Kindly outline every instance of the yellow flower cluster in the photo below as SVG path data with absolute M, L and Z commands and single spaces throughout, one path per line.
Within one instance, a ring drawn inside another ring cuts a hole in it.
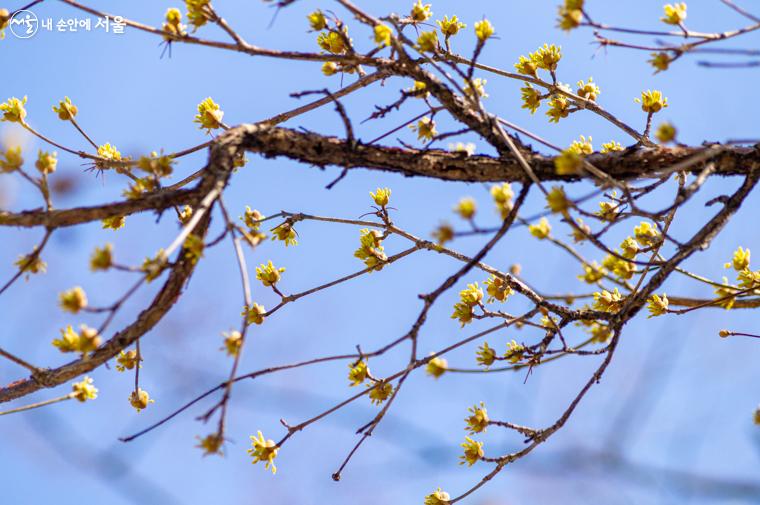
M 258 267 L 256 267 L 256 278 L 266 287 L 275 286 L 277 282 L 279 282 L 281 278 L 281 273 L 286 270 L 284 267 L 276 268 L 270 259 L 267 264 L 262 264 Z
M 224 345 L 220 350 L 225 350 L 228 356 L 234 357 L 238 355 L 240 350 L 243 343 L 243 339 L 242 334 L 238 331 L 231 331 L 229 332 L 223 332 L 222 335 L 224 338 Z
M 388 204 L 391 193 L 391 189 L 387 188 L 377 188 L 376 192 L 371 192 L 369 193 L 375 204 L 385 209 Z
M 174 40 L 183 37 L 187 35 L 186 28 L 182 23 L 182 14 L 180 10 L 176 8 L 169 8 L 166 12 L 165 17 L 165 21 L 162 26 L 162 30 L 165 32 L 164 39 L 168 41 Z
M 641 107 L 644 112 L 651 114 L 657 113 L 664 108 L 668 107 L 668 100 L 663 96 L 661 91 L 655 90 L 648 90 L 646 91 L 642 91 L 641 98 L 636 98 L 634 101 L 641 104 Z
M 90 259 L 90 269 L 93 271 L 107 270 L 113 265 L 113 244 L 108 243 L 100 249 L 96 247 Z
M 208 133 L 223 126 L 222 121 L 224 114 L 219 105 L 210 97 L 208 97 L 198 104 L 197 109 L 198 112 L 195 117 L 193 122 L 198 123 L 200 129 L 206 129 Z
M 356 386 L 363 383 L 369 376 L 369 369 L 366 361 L 360 360 L 356 362 L 348 365 L 350 369 L 349 371 L 348 378 L 350 382 L 350 386 Z
M 59 119 L 66 121 L 72 119 L 76 116 L 78 112 L 78 108 L 73 104 L 67 95 L 64 100 L 60 101 L 58 107 L 54 106 L 53 105 L 52 110 L 58 115 Z
M 512 200 L 514 193 L 509 183 L 503 183 L 499 185 L 495 185 L 490 188 L 490 192 L 497 209 L 502 219 L 506 219 L 513 207 Z
M 372 388 L 369 392 L 369 397 L 372 404 L 379 405 L 381 404 L 389 398 L 393 392 L 393 385 L 386 381 L 380 381 L 374 387 L 368 383 L 367 387 Z
M 244 310 L 242 311 L 241 315 L 245 317 L 246 322 L 248 325 L 253 324 L 259 325 L 263 323 L 266 312 L 265 307 L 257 303 L 253 303 L 250 307 L 248 305 L 244 306 Z
M 658 295 L 654 294 L 648 300 L 647 308 L 650 313 L 649 318 L 662 315 L 667 313 L 668 311 L 669 302 L 667 297 L 664 293 L 662 297 Z
M 663 6 L 664 13 L 664 17 L 660 18 L 661 21 L 667 24 L 674 25 L 680 25 L 687 18 L 687 5 L 684 1 L 679 3 L 667 4 Z
M 355 257 L 363 261 L 366 266 L 373 270 L 381 270 L 387 260 L 382 243 L 383 236 L 381 232 L 377 230 L 363 229 L 360 232 L 360 247 L 354 253 Z
M 194 31 L 203 26 L 211 19 L 212 15 L 210 9 L 210 0 L 186 0 L 186 7 L 188 12 L 187 14 L 189 22 L 194 26 Z
M 529 232 L 535 237 L 541 240 L 548 238 L 551 232 L 551 227 L 548 221 L 545 217 L 542 217 L 538 224 L 529 225 Z
M 438 357 L 434 357 L 427 362 L 426 369 L 426 373 L 431 376 L 437 379 L 441 376 L 447 371 L 448 363 L 446 359 Z
M 151 399 L 149 393 L 141 388 L 137 388 L 137 390 L 132 392 L 129 397 L 129 402 L 132 407 L 135 408 L 138 413 L 152 403 L 155 403 L 155 400 Z
M 22 100 L 15 97 L 10 98 L 5 102 L 0 104 L 0 113 L 2 113 L 1 121 L 23 123 L 27 113 L 25 106 L 27 102 L 27 97 L 25 95 Z
M 87 376 L 84 376 L 83 380 L 72 385 L 72 391 L 71 396 L 75 399 L 81 402 L 85 402 L 88 400 L 93 400 L 97 398 L 98 389 L 93 384 L 93 379 Z
M 616 287 L 613 292 L 605 290 L 593 293 L 594 299 L 593 309 L 606 312 L 616 312 L 621 308 L 624 301 L 624 297 L 619 292 Z
M 297 233 L 289 222 L 285 222 L 271 230 L 273 234 L 272 240 L 278 240 L 283 241 L 286 247 L 291 245 L 295 246 L 298 243 L 296 239 Z
M 482 304 L 484 294 L 476 281 L 475 283 L 469 284 L 466 289 L 460 291 L 460 301 L 454 305 L 454 311 L 451 317 L 453 319 L 458 319 L 462 327 L 471 322 L 474 315 L 474 308 Z
M 250 436 L 252 443 L 252 448 L 247 451 L 253 459 L 252 462 L 254 464 L 261 461 L 265 463 L 265 468 L 270 470 L 270 466 L 273 474 L 276 474 L 276 467 L 274 464 L 274 460 L 277 456 L 279 449 L 273 440 L 269 439 L 265 440 L 261 431 L 258 431 L 257 437 Z
M 86 294 L 82 288 L 77 286 L 69 290 L 63 292 L 59 294 L 59 304 L 63 310 L 75 314 L 87 307 L 88 302 Z
M 583 19 L 583 11 L 582 11 L 584 0 L 565 0 L 564 4 L 559 6 L 558 11 L 558 27 L 565 31 L 569 31 L 579 26 Z
M 448 16 L 444 16 L 443 20 L 436 21 L 441 31 L 446 39 L 458 34 L 460 30 L 466 28 L 465 24 L 459 21 L 456 15 L 453 15 L 450 20 Z
M 119 355 L 117 359 L 117 363 L 116 367 L 117 371 L 122 372 L 129 370 L 135 369 L 135 367 L 143 367 L 138 363 L 142 361 L 142 357 L 139 357 L 136 350 L 131 350 L 126 352 L 122 350 Z
M 460 458 L 460 465 L 466 464 L 470 467 L 484 456 L 484 452 L 482 448 L 484 442 L 477 442 L 469 437 L 465 437 L 465 442 L 460 445 L 464 450 L 464 454 Z
M 61 334 L 61 338 L 52 340 L 52 344 L 62 352 L 79 352 L 85 355 L 95 350 L 101 344 L 102 340 L 96 329 L 91 328 L 85 325 L 81 325 L 79 332 L 74 331 L 72 326 L 68 326 L 64 329 L 60 330 Z
M 22 168 L 24 161 L 22 155 L 21 145 L 13 148 L 9 148 L 2 154 L 2 158 L 0 158 L 0 173 L 10 173 Z
M 491 275 L 491 277 L 485 281 L 486 289 L 488 296 L 487 302 L 491 303 L 496 300 L 500 302 L 505 302 L 508 297 L 513 293 L 512 289 L 502 277 L 494 275 Z
M 483 402 L 480 402 L 480 405 L 471 407 L 467 410 L 472 414 L 465 419 L 466 425 L 465 429 L 472 434 L 485 432 L 489 423 L 489 419 L 486 408 Z

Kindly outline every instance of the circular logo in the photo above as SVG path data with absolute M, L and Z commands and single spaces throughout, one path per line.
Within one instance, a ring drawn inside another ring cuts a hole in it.
M 10 31 L 18 38 L 25 39 L 33 37 L 37 33 L 39 26 L 39 22 L 37 17 L 33 12 L 26 10 L 19 10 L 12 16 L 9 22 Z

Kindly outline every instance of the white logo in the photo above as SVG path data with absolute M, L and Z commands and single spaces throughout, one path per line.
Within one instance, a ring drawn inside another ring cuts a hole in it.
M 25 10 L 18 10 L 11 18 L 9 22 L 10 31 L 18 38 L 25 39 L 33 37 L 37 33 L 39 26 L 39 22 L 37 17 L 33 12 Z

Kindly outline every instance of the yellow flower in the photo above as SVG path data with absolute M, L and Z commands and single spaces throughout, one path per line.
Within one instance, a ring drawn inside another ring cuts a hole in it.
M 526 349 L 522 344 L 518 344 L 515 340 L 511 340 L 508 344 L 507 349 L 505 356 L 511 363 L 516 363 L 523 359 L 524 354 Z
M 434 357 L 427 363 L 426 368 L 426 373 L 431 376 L 437 379 L 444 374 L 447 370 L 448 363 L 446 359 L 438 357 Z
M 593 309 L 606 312 L 616 312 L 621 308 L 624 300 L 623 296 L 619 293 L 618 288 L 615 288 L 613 292 L 605 290 L 593 293 L 594 299 Z
M 217 129 L 222 127 L 222 121 L 224 114 L 220 107 L 211 97 L 208 97 L 198 104 L 197 109 L 198 112 L 193 122 L 198 123 L 200 129 L 206 129 L 208 134 L 212 130 Z
M 459 142 L 455 143 L 451 143 L 447 146 L 452 153 L 457 153 L 462 154 L 465 156 L 471 156 L 475 153 L 476 145 L 473 143 L 468 143 Z
M 470 467 L 484 456 L 484 452 L 482 448 L 484 442 L 477 442 L 469 437 L 465 437 L 465 442 L 460 445 L 464 450 L 464 454 L 458 458 L 462 459 L 460 465 L 467 463 Z
M 559 155 L 555 157 L 554 162 L 556 173 L 559 175 L 575 175 L 580 173 L 583 162 L 582 156 L 572 149 L 569 148 L 562 151 Z
M 664 13 L 664 17 L 660 18 L 661 21 L 667 24 L 674 25 L 679 25 L 687 18 L 687 5 L 684 1 L 679 3 L 667 4 L 663 6 Z
M 238 331 L 232 331 L 228 332 L 223 332 L 222 335 L 224 338 L 224 346 L 221 350 L 225 350 L 228 356 L 237 356 L 243 343 L 243 339 L 242 334 Z
M 529 84 L 521 88 L 520 88 L 523 104 L 521 107 L 529 110 L 533 115 L 540 106 L 541 104 L 541 93 Z
M 258 431 L 258 437 L 250 436 L 252 443 L 252 448 L 247 451 L 253 459 L 252 463 L 254 464 L 260 461 L 265 463 L 265 468 L 270 470 L 270 466 L 273 474 L 276 474 L 276 467 L 274 464 L 274 460 L 277 456 L 279 448 L 272 439 L 265 440 L 261 431 Z
M 437 23 L 439 26 L 441 31 L 444 35 L 446 39 L 450 38 L 452 36 L 457 35 L 460 30 L 466 28 L 465 24 L 459 21 L 456 15 L 453 15 L 450 20 L 448 16 L 444 16 L 443 20 L 438 20 Z
M 179 9 L 175 8 L 169 8 L 166 12 L 165 17 L 165 21 L 162 26 L 162 30 L 165 32 L 164 37 L 165 40 L 170 41 L 188 35 L 182 22 L 182 15 Z
M 619 212 L 617 204 L 612 202 L 604 201 L 600 201 L 599 206 L 600 210 L 595 214 L 603 220 L 610 222 L 612 222 L 616 220 Z
M 512 200 L 514 193 L 509 183 L 503 183 L 500 185 L 495 185 L 490 188 L 490 192 L 497 209 L 499 212 L 502 219 L 506 219 L 512 208 Z
M 55 172 L 57 165 L 57 153 L 55 152 L 50 153 L 40 150 L 38 152 L 38 159 L 35 164 L 35 166 L 40 173 L 46 175 Z
M 495 30 L 491 22 L 487 19 L 483 19 L 483 20 L 475 22 L 474 27 L 475 32 L 478 39 L 479 43 L 484 43 L 488 39 L 493 36 Z
M 655 137 L 662 143 L 666 143 L 671 142 L 675 140 L 677 134 L 677 130 L 670 122 L 665 122 L 659 125 L 655 133 Z
M 543 69 L 552 72 L 556 71 L 558 63 L 561 59 L 561 46 L 549 45 L 545 43 L 543 46 L 538 48 L 535 52 L 530 54 L 530 56 L 537 68 Z
M 143 178 L 139 178 L 130 183 L 127 189 L 122 192 L 122 195 L 128 199 L 138 199 L 145 193 L 155 191 L 158 187 L 156 180 L 150 177 L 145 177 Z
M 564 95 L 554 94 L 549 101 L 549 108 L 546 113 L 550 122 L 558 123 L 560 119 L 568 117 L 570 113 L 570 102 Z
M 13 264 L 18 267 L 21 272 L 25 272 L 28 274 L 46 273 L 47 265 L 38 255 L 32 254 L 28 255 L 21 255 Z
M 320 31 L 326 28 L 327 24 L 327 20 L 321 10 L 318 10 L 311 13 L 307 16 L 308 21 L 310 26 L 313 31 Z
M 546 196 L 547 206 L 553 213 L 565 213 L 571 204 L 567 197 L 563 188 L 559 186 L 555 186 Z
M 551 231 L 551 227 L 547 219 L 545 217 L 540 219 L 539 223 L 534 225 L 529 225 L 529 231 L 532 235 L 540 240 L 546 239 L 550 235 Z
M 321 68 L 322 74 L 328 77 L 332 76 L 338 73 L 339 69 L 338 65 L 334 62 L 330 62 L 328 61 L 323 64 Z
M 379 24 L 374 26 L 374 40 L 378 47 L 383 47 L 391 45 L 392 35 L 392 31 L 387 25 Z
M 732 262 L 730 263 L 726 263 L 724 268 L 729 268 L 732 266 L 738 272 L 749 269 L 750 265 L 750 249 L 746 249 L 746 250 L 740 247 L 733 253 Z
M 454 208 L 454 212 L 464 219 L 468 220 L 473 218 L 477 211 L 477 206 L 476 201 L 470 197 L 462 198 Z
M 574 140 L 568 149 L 574 151 L 580 155 L 591 155 L 594 151 L 592 143 L 592 137 L 589 136 L 587 141 L 585 136 L 581 135 L 579 140 Z
M 297 234 L 290 223 L 286 222 L 271 230 L 273 233 L 272 240 L 279 240 L 285 243 L 286 248 L 291 245 L 295 246 L 298 243 L 296 239 Z
M 186 0 L 186 7 L 188 11 L 188 20 L 194 27 L 194 31 L 203 26 L 204 26 L 211 17 L 211 15 L 208 9 L 209 7 L 210 0 Z
M 603 344 L 609 341 L 612 336 L 612 332 L 609 326 L 595 323 L 591 327 L 590 331 L 592 338 L 592 342 L 595 343 Z
M 102 343 L 102 339 L 96 330 L 85 325 L 81 325 L 79 332 L 74 331 L 70 325 L 64 329 L 60 330 L 61 334 L 61 338 L 52 340 L 52 344 L 62 352 L 80 352 L 84 355 L 96 349 Z
M 350 372 L 349 370 L 348 378 L 351 383 L 350 385 L 351 387 L 356 386 L 362 383 L 367 379 L 369 375 L 369 371 L 367 363 L 363 360 L 360 360 L 354 363 L 349 364 Z
M 412 130 L 417 132 L 417 140 L 433 140 L 438 133 L 438 132 L 435 128 L 435 122 L 432 118 L 424 117 L 418 121 L 416 125 L 409 125 Z
M 490 303 L 496 300 L 503 302 L 513 293 L 512 288 L 500 276 L 492 275 L 491 277 L 485 281 L 485 285 L 487 286 L 486 291 L 489 296 L 487 300 Z
M 5 37 L 4 29 L 8 26 L 10 17 L 10 12 L 4 8 L 0 8 L 0 40 L 3 40 Z
M 670 57 L 667 53 L 663 52 L 656 53 L 651 53 L 652 58 L 648 62 L 651 66 L 655 68 L 655 74 L 656 74 L 662 71 L 666 71 L 669 67 L 670 62 L 672 61 Z
M 439 487 L 436 491 L 427 495 L 424 500 L 424 505 L 450 505 L 450 495 Z
M 476 360 L 481 366 L 488 367 L 493 364 L 496 358 L 496 353 L 494 349 L 489 347 L 488 343 L 484 342 L 478 349 L 476 353 Z
M 129 402 L 131 406 L 135 408 L 137 412 L 139 412 L 147 407 L 151 403 L 155 403 L 155 400 L 151 399 L 148 392 L 140 388 L 139 387 L 136 391 L 132 391 L 129 397 Z
M 75 314 L 89 305 L 86 294 L 82 288 L 77 286 L 67 291 L 65 291 L 59 294 L 59 304 L 63 310 Z
M 273 286 L 280 281 L 281 273 L 285 271 L 285 267 L 276 268 L 270 259 L 267 264 L 262 264 L 258 267 L 256 267 L 256 278 L 261 281 L 264 286 L 267 287 Z
M 641 92 L 641 98 L 636 98 L 634 101 L 641 104 L 642 111 L 652 114 L 658 112 L 668 106 L 667 98 L 663 97 L 662 93 L 657 90 L 649 90 Z
M 425 82 L 419 81 L 415 81 L 413 87 L 405 90 L 409 95 L 416 98 L 420 98 L 424 99 L 429 96 L 429 92 L 426 90 L 427 86 Z
M 753 420 L 755 425 L 760 425 L 760 405 L 755 411 L 753 416 Z
M 108 229 L 117 230 L 125 226 L 126 216 L 114 216 L 112 217 L 106 218 L 102 220 L 102 229 Z
M 612 255 L 607 255 L 603 261 L 603 266 L 610 270 L 618 277 L 626 280 L 631 279 L 635 271 L 635 266 L 632 262 L 624 260 Z
M 118 161 L 122 160 L 121 154 L 116 147 L 111 145 L 110 143 L 106 143 L 106 144 L 99 146 L 97 150 L 97 155 L 104 160 L 109 161 Z
M 126 352 L 122 350 L 119 355 L 117 359 L 117 363 L 116 367 L 117 371 L 121 372 L 125 372 L 127 370 L 131 370 L 137 367 L 143 367 L 138 363 L 143 360 L 140 356 L 138 360 L 138 355 L 136 350 L 131 350 Z
M 661 297 L 655 294 L 648 299 L 648 303 L 647 308 L 650 313 L 649 318 L 662 315 L 668 312 L 668 308 L 669 302 L 665 294 Z
M 485 432 L 489 423 L 489 419 L 486 408 L 483 402 L 480 402 L 480 406 L 473 406 L 467 410 L 473 414 L 464 419 L 467 425 L 465 429 L 472 434 Z
M 374 388 L 369 391 L 369 397 L 372 404 L 379 405 L 381 404 L 390 397 L 393 391 L 393 386 L 388 382 L 384 381 L 380 381 Z M 372 387 L 372 385 L 368 384 L 367 387 Z
M 628 237 L 621 243 L 620 247 L 622 251 L 622 255 L 626 258 L 631 260 L 635 258 L 639 251 L 639 247 L 637 241 L 632 237 Z
M 583 12 L 579 9 L 569 9 L 561 5 L 558 10 L 558 27 L 565 31 L 569 31 L 579 26 L 583 19 Z
M 530 58 L 521 55 L 518 62 L 514 66 L 518 72 L 518 73 L 534 77 L 537 77 L 537 67 L 534 61 Z
M 487 80 L 479 78 L 471 79 L 471 83 L 467 83 L 464 88 L 464 92 L 469 96 L 476 99 L 479 98 L 487 98 L 489 95 L 485 91 L 484 87 L 487 82 Z
M 420 33 L 417 42 L 417 44 L 421 52 L 437 52 L 439 44 L 438 41 L 438 36 L 436 31 L 424 31 Z
M 603 268 L 601 268 L 595 260 L 590 264 L 583 264 L 584 274 L 578 276 L 579 279 L 589 284 L 594 284 L 603 278 L 606 272 Z
M 473 306 L 480 305 L 482 301 L 484 295 L 482 290 L 479 286 L 477 282 L 468 284 L 466 289 L 460 291 L 460 302 L 469 306 Z
M 472 321 L 474 315 L 472 306 L 464 303 L 459 302 L 454 305 L 454 311 L 450 318 L 457 319 L 461 324 L 461 328 Z
M 222 446 L 224 442 L 224 438 L 217 433 L 213 434 L 210 434 L 203 438 L 195 437 L 199 440 L 199 444 L 195 447 L 201 448 L 204 452 L 203 456 L 211 455 L 216 454 L 222 454 Z
M 317 39 L 318 45 L 324 50 L 333 54 L 342 54 L 347 52 L 348 50 L 351 39 L 348 37 L 347 28 L 344 26 L 341 32 L 336 31 L 332 31 L 320 33 Z
M 78 112 L 78 108 L 71 102 L 70 98 L 66 96 L 64 100 L 60 101 L 58 107 L 54 106 L 53 105 L 52 110 L 58 114 L 59 119 L 64 120 L 71 120 L 76 116 Z
M 257 303 L 253 303 L 252 307 L 245 306 L 243 311 L 240 315 L 244 316 L 248 325 L 253 324 L 259 325 L 263 323 L 266 311 L 264 307 Z
M 149 257 L 144 260 L 140 269 L 145 275 L 146 281 L 150 282 L 160 276 L 160 275 L 166 267 L 168 260 L 162 248 L 157 253 L 155 257 L 151 258 Z
M 584 223 L 582 219 L 578 218 L 576 222 L 577 227 L 573 227 L 573 231 L 571 233 L 575 243 L 581 243 L 585 241 L 591 233 L 591 229 L 588 225 Z
M 736 300 L 736 296 L 732 296 L 736 291 L 736 289 L 729 285 L 727 278 L 723 276 L 723 287 L 716 288 L 714 292 L 717 297 L 717 299 L 722 300 L 717 304 L 727 310 L 732 308 Z
M 93 386 L 93 379 L 87 376 L 84 376 L 83 380 L 72 385 L 72 397 L 81 402 L 85 402 L 88 400 L 93 400 L 97 398 L 98 389 Z
M 164 178 L 170 176 L 173 171 L 173 166 L 174 161 L 171 156 L 161 155 L 154 151 L 150 156 L 144 156 L 140 157 L 137 163 L 137 167 L 142 170 L 159 178 Z
M 636 240 L 641 246 L 646 247 L 655 246 L 661 242 L 662 238 L 657 228 L 650 223 L 643 220 L 640 225 L 634 228 L 634 236 Z
M 113 263 L 112 256 L 113 248 L 112 244 L 108 243 L 103 247 L 101 249 L 96 247 L 90 259 L 90 268 L 92 271 L 107 270 L 111 267 Z
M 5 173 L 10 173 L 22 168 L 24 161 L 22 155 L 21 145 L 14 148 L 8 148 L 2 156 L 6 159 L 0 159 L 0 172 Z
M 590 76 L 587 83 L 582 80 L 577 82 L 578 89 L 576 94 L 581 97 L 591 101 L 596 101 L 597 97 L 601 92 L 600 88 L 595 84 Z
M 2 117 L 0 121 L 23 123 L 27 113 L 24 106 L 27 102 L 27 98 L 25 95 L 24 98 L 20 100 L 18 98 L 14 97 L 9 98 L 5 103 L 0 103 L 0 112 L 2 112 Z
M 379 207 L 384 208 L 388 205 L 391 192 L 390 188 L 377 188 L 376 192 L 371 192 L 369 193 L 376 205 L 381 206 Z
M 606 153 L 618 151 L 623 151 L 624 147 L 618 142 L 613 140 L 602 144 L 601 153 Z
M 431 235 L 436 241 L 439 246 L 442 246 L 446 243 L 450 241 L 454 238 L 454 231 L 452 227 L 447 223 L 443 223 L 436 228 Z
M 382 234 L 379 230 L 362 229 L 360 232 L 360 247 L 354 252 L 354 256 L 364 262 L 367 267 L 378 271 L 382 269 L 387 259 L 382 243 Z
M 430 18 L 433 14 L 430 9 L 432 4 L 422 4 L 421 0 L 417 0 L 417 1 L 412 7 L 410 15 L 411 19 L 415 22 L 423 22 Z

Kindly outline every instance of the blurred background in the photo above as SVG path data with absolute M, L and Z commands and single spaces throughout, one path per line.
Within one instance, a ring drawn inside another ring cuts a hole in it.
M 279 418 L 296 425 L 356 392 L 346 386 L 347 363 L 336 362 L 270 375 L 234 387 L 225 457 L 202 457 L 195 438 L 215 430 L 195 420 L 214 400 L 204 401 L 157 430 L 126 445 L 116 440 L 152 423 L 228 376 L 231 361 L 221 350 L 221 332 L 237 328 L 242 302 L 238 269 L 230 243 L 209 249 L 178 304 L 143 341 L 142 385 L 157 402 L 138 414 L 128 403 L 134 376 L 102 367 L 91 374 L 101 392 L 94 403 L 69 402 L 0 419 L 0 483 L 5 504 L 20 505 L 46 503 L 170 504 L 179 503 L 417 504 L 439 485 L 455 496 L 475 484 L 492 467 L 481 463 L 468 468 L 457 465 L 467 407 L 484 400 L 492 418 L 538 427 L 552 424 L 597 366 L 600 358 L 574 357 L 537 368 L 526 380 L 525 373 L 447 374 L 436 381 L 420 371 L 409 378 L 387 417 L 355 456 L 337 484 L 330 477 L 357 440 L 356 429 L 371 420 L 377 410 L 365 397 L 295 435 L 278 454 L 276 476 L 250 463 L 248 436 L 260 431 L 277 441 L 284 433 Z M 467 501 L 475 505 L 578 504 L 760 503 L 760 429 L 751 418 L 760 398 L 760 344 L 756 339 L 718 339 L 720 328 L 757 332 L 757 319 L 751 311 L 708 309 L 686 315 L 634 320 L 626 328 L 613 363 L 564 428 L 546 444 L 508 468 Z M 290 93 L 341 85 L 341 76 L 323 77 L 319 64 L 262 58 L 177 43 L 165 55 L 158 37 L 127 28 L 125 33 L 42 31 L 26 41 L 9 35 L 0 44 L 0 98 L 29 96 L 27 122 L 67 147 L 88 148 L 82 138 L 50 110 L 66 95 L 79 107 L 79 123 L 100 144 L 111 142 L 125 155 L 178 151 L 207 139 L 192 121 L 197 104 L 209 95 L 222 106 L 228 125 L 259 121 L 303 103 Z M 469 28 L 453 40 L 459 53 L 472 54 L 472 23 L 487 15 L 499 37 L 487 44 L 480 61 L 509 70 L 518 57 L 546 42 L 563 45 L 558 80 L 572 84 L 591 75 L 603 90 L 598 102 L 628 123 L 643 129 L 644 115 L 633 100 L 644 89 L 662 89 L 671 104 L 654 121 L 672 120 L 683 143 L 757 137 L 757 69 L 709 70 L 695 64 L 711 55 L 685 57 L 666 72 L 652 76 L 648 53 L 623 49 L 599 50 L 589 29 L 566 34 L 555 27 L 557 1 L 433 1 L 434 19 L 457 13 Z M 382 270 L 291 304 L 251 331 L 240 371 L 245 372 L 324 355 L 374 349 L 407 332 L 422 305 L 416 295 L 430 291 L 461 265 L 439 255 L 421 252 Z M 57 293 L 76 285 L 84 287 L 92 305 L 105 306 L 122 295 L 130 274 L 89 272 L 88 259 L 93 248 L 111 241 L 118 262 L 135 265 L 170 243 L 178 229 L 173 218 L 144 214 L 127 217 L 127 227 L 114 233 L 95 223 L 56 231 L 43 255 L 49 272 L 18 283 L 0 298 L 0 346 L 35 364 L 54 367 L 69 361 L 49 344 L 65 324 L 99 324 L 100 317 L 63 314 L 57 307 Z M 451 212 L 460 197 L 474 196 L 480 205 L 477 221 L 482 227 L 499 224 L 486 187 L 355 170 L 331 190 L 324 189 L 341 171 L 335 166 L 323 170 L 282 159 L 266 160 L 251 154 L 249 164 L 235 174 L 224 200 L 236 217 L 249 205 L 269 215 L 284 209 L 353 219 L 371 210 L 368 190 L 390 186 L 396 225 L 424 238 L 445 219 L 461 230 L 468 227 Z M 287 268 L 280 288 L 295 293 L 362 268 L 352 254 L 359 240 L 357 227 L 306 222 L 298 224 L 299 246 L 286 248 L 270 241 L 247 255 L 250 268 L 270 259 Z M 214 7 L 249 43 L 268 48 L 313 51 L 317 47 L 305 16 L 314 9 L 334 10 L 347 20 L 358 47 L 370 48 L 369 33 L 328 0 L 302 0 L 279 12 L 261 1 L 223 0 Z M 543 292 L 590 291 L 575 276 L 583 272 L 571 258 L 521 227 L 512 231 L 485 260 L 503 270 L 519 262 L 526 280 Z M 593 137 L 595 148 L 610 140 L 632 143 L 597 115 L 578 113 L 554 126 L 541 111 L 533 116 L 520 107 L 519 83 L 487 74 L 487 109 L 564 147 L 581 134 Z M 58 209 L 118 200 L 128 181 L 114 172 L 98 178 L 75 157 L 62 155 L 52 180 Z M 752 196 L 711 247 L 686 263 L 690 270 L 716 279 L 725 274 L 723 266 L 738 245 L 760 251 L 755 219 L 760 207 Z M 425 111 L 418 100 L 384 119 L 359 125 L 377 106 L 392 102 L 409 81 L 391 79 L 343 99 L 360 137 L 366 141 Z M 585 2 L 594 20 L 615 25 L 661 30 L 661 1 Z M 449 316 L 462 283 L 439 300 L 420 336 L 420 352 L 426 355 L 487 326 L 474 323 L 463 330 Z M 678 214 L 673 235 L 684 240 L 715 211 L 703 203 L 738 186 L 738 179 L 715 180 Z M 717 0 L 690 1 L 688 27 L 716 33 L 749 24 Z M 87 5 L 159 27 L 170 3 L 143 0 L 92 0 Z M 13 262 L 40 241 L 43 230 L 1 229 L 0 281 L 14 274 Z M 17 211 L 41 206 L 39 195 L 21 178 L 0 174 L 0 208 Z M 343 124 L 330 106 L 285 124 L 342 136 Z M 38 148 L 51 149 L 13 125 L 1 124 L 0 135 L 5 146 L 22 144 L 30 167 Z M 522 448 L 520 435 L 492 428 L 483 437 L 487 456 Z M 156 281 L 130 300 L 114 321 L 113 330 L 130 323 L 162 283 Z M 40 19 L 95 18 L 51 0 L 32 8 Z M 683 277 L 673 277 L 663 290 L 672 295 L 711 297 L 712 291 Z M 407 347 L 369 363 L 376 375 L 390 374 L 405 366 Z M 508 330 L 486 339 L 499 351 L 512 339 L 535 343 L 538 332 Z M 411 1 L 356 2 L 375 15 L 408 11 Z M 475 368 L 476 342 L 446 357 L 452 367 Z M 205 151 L 179 161 L 172 183 L 204 166 Z M 0 384 L 26 376 L 24 369 L 0 360 Z M 69 392 L 67 385 L 1 406 L 5 409 Z M 480 249 L 485 237 L 456 240 L 451 247 L 471 253 Z M 256 282 L 253 299 L 271 308 L 277 297 Z M 546 203 L 533 193 L 522 215 L 539 213 Z M 724 47 L 757 47 L 758 36 L 749 34 Z M 673 196 L 670 187 L 647 201 L 655 208 Z M 225 34 L 208 25 L 198 35 L 224 41 Z M 413 132 L 404 130 L 386 140 L 416 143 Z M 594 189 L 586 183 L 565 188 L 575 198 Z M 517 314 L 528 306 L 515 295 L 505 307 Z M 408 245 L 390 238 L 385 249 L 392 255 Z M 455 123 L 439 118 L 439 132 L 457 129 Z M 586 336 L 575 328 L 565 335 L 576 344 Z M 476 138 L 463 136 L 482 152 L 492 152 Z M 599 251 L 581 247 L 587 257 L 602 260 Z M 559 237 L 570 233 L 551 218 Z M 465 282 L 486 280 L 473 273 Z

